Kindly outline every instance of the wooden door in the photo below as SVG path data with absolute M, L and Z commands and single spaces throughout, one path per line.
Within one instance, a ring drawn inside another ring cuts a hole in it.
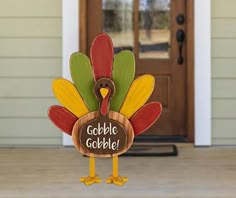
M 134 52 L 136 60 L 136 77 L 146 73 L 151 74 L 155 77 L 156 81 L 155 91 L 149 101 L 160 101 L 163 106 L 163 114 L 153 127 L 143 134 L 143 136 L 168 136 L 183 137 L 187 136 L 187 96 L 186 92 L 187 88 L 187 78 L 186 34 L 187 25 L 186 24 L 186 0 L 96 0 L 88 0 L 86 3 L 87 17 L 86 30 L 87 36 L 83 38 L 86 42 L 86 46 L 90 46 L 95 35 L 101 32 L 107 32 L 112 38 L 114 45 L 114 51 L 117 53 L 123 49 L 127 49 Z M 89 50 L 86 51 L 89 55 Z

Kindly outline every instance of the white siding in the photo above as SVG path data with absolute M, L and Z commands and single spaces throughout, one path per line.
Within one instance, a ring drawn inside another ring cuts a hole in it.
M 51 85 L 52 79 L 61 76 L 62 70 L 62 4 L 61 0 L 0 0 L 0 146 L 29 145 L 61 145 L 61 132 L 52 125 L 47 117 L 47 110 L 50 105 L 57 103 L 51 90 Z

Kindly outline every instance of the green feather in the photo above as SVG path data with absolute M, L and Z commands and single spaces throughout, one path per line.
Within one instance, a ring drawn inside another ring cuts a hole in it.
M 76 87 L 90 111 L 97 111 L 98 109 L 98 103 L 95 96 L 93 92 L 94 82 L 93 72 L 89 58 L 85 55 L 81 53 L 77 52 L 77 53 L 72 54 L 70 60 L 70 70 L 72 79 Z
M 115 94 L 112 99 L 111 102 L 111 110 L 119 112 L 119 111 L 127 93 L 135 75 L 135 61 L 133 53 L 127 50 L 125 50 L 116 55 L 114 59 L 112 77 L 115 84 L 116 89 L 115 90 Z

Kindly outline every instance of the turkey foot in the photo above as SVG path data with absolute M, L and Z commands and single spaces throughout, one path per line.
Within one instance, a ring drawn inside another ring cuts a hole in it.
M 90 176 L 86 176 L 88 177 L 81 177 L 80 180 L 82 182 L 86 185 L 88 186 L 93 184 L 96 183 L 100 183 L 101 181 L 101 179 L 100 178 L 96 176 L 92 177 Z
M 110 184 L 112 183 L 116 185 L 121 186 L 128 181 L 128 178 L 127 177 L 123 177 L 118 175 L 118 156 L 114 156 L 116 157 L 113 157 L 113 175 L 106 179 L 106 183 Z
M 120 176 L 114 177 L 115 176 L 110 176 L 110 177 L 106 179 L 106 183 L 110 184 L 113 183 L 116 185 L 121 186 L 125 184 L 123 183 L 125 183 L 129 180 L 127 179 L 129 178 Z
M 100 183 L 101 181 L 101 179 L 96 175 L 95 174 L 95 159 L 94 157 L 90 157 L 90 175 L 86 177 L 81 177 L 80 180 L 82 182 L 86 185 L 88 186 L 93 184 L 96 183 Z

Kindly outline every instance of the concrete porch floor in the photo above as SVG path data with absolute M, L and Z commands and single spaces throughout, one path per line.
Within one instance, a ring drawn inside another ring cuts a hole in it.
M 101 184 L 96 184 L 88 187 L 79 182 L 79 177 L 88 175 L 88 158 L 84 158 L 73 148 L 0 148 L 0 198 L 47 198 L 51 197 L 62 198 L 94 198 L 92 197 L 105 198 L 155 198 L 159 197 L 164 198 L 211 198 L 236 198 L 236 148 L 223 148 L 219 147 L 209 148 L 195 148 L 191 145 L 178 145 L 179 153 L 179 157 L 123 157 L 119 158 L 119 166 L 120 174 L 129 178 L 128 183 L 122 187 L 104 183 L 105 178 L 110 175 L 112 168 L 111 159 L 97 159 L 96 164 L 98 174 L 103 181 Z

